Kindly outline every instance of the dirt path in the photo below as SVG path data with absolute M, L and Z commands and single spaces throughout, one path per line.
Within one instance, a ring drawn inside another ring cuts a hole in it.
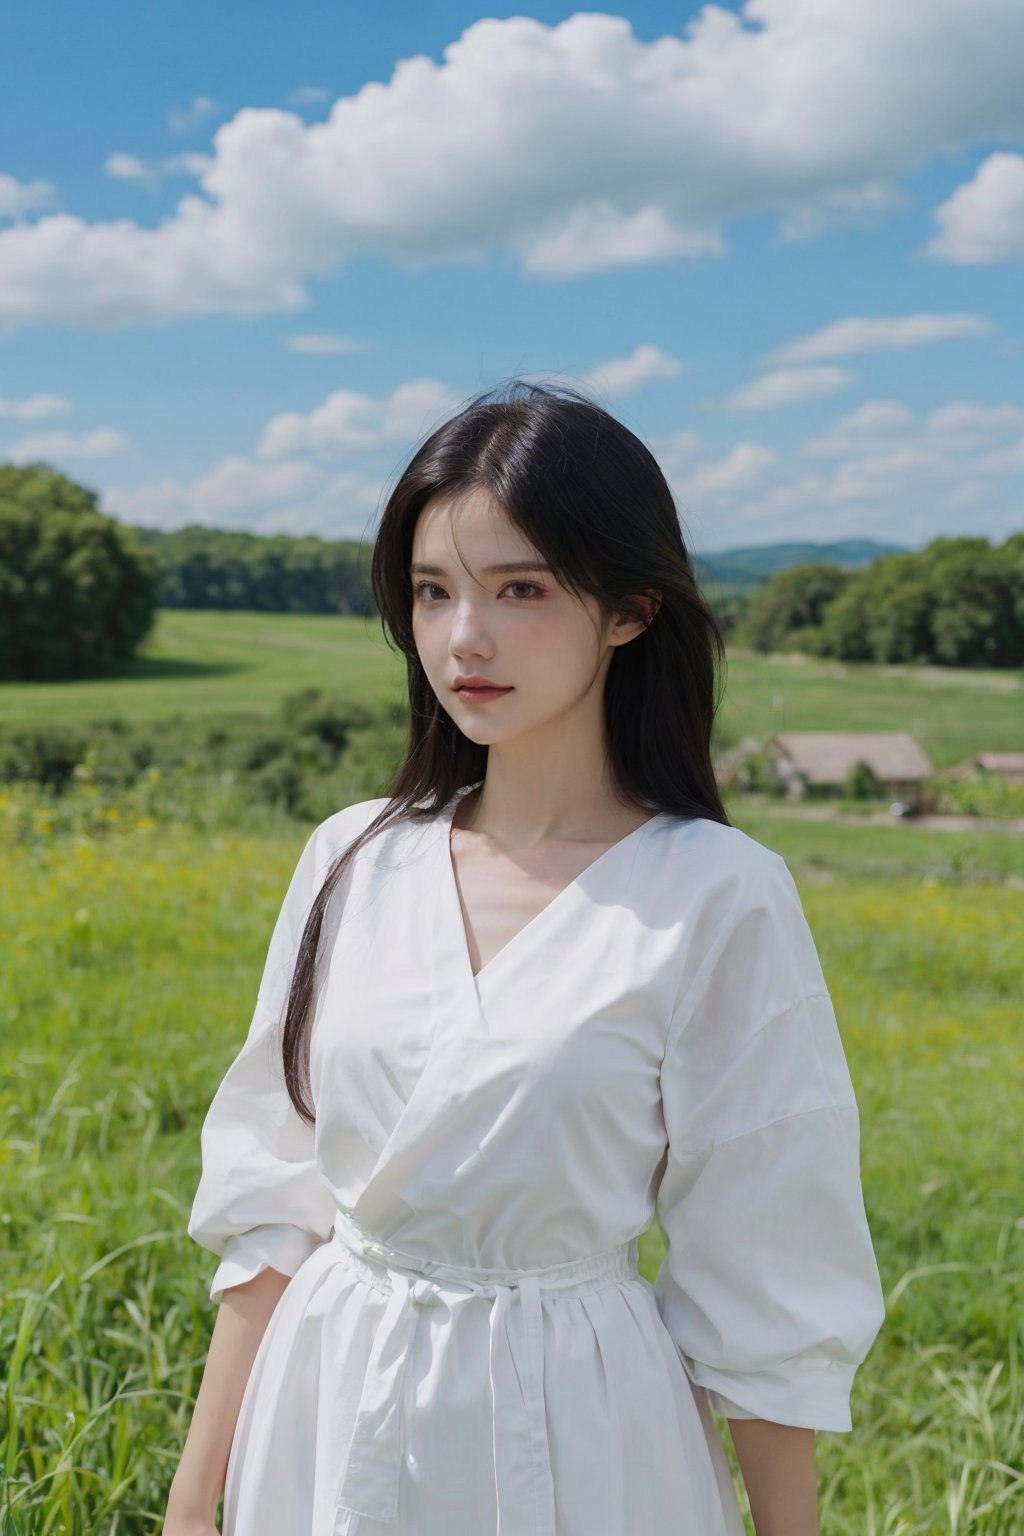
M 763 806 L 770 814 L 785 819 L 834 822 L 838 824 L 858 826 L 890 826 L 894 828 L 918 827 L 948 831 L 993 831 L 1016 835 L 1024 835 L 1024 819 L 1007 819 L 935 814 L 904 818 L 897 817 L 884 810 L 861 813 L 835 811 L 826 806 L 780 808 Z

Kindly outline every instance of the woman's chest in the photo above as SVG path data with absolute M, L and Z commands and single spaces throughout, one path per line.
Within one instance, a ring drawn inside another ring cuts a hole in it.
M 343 919 L 328 933 L 329 955 L 314 1022 L 311 1067 L 331 1103 L 339 1093 L 366 1102 L 404 1103 L 427 1082 L 440 1099 L 467 1105 L 479 1097 L 493 1114 L 497 1100 L 510 1095 L 533 1114 L 554 1113 L 568 1102 L 596 1101 L 606 1105 L 636 1089 L 647 1107 L 655 1091 L 675 993 L 672 937 L 646 924 L 621 901 L 622 892 L 566 887 L 538 910 L 528 885 L 488 933 L 502 941 L 475 975 L 457 884 L 435 860 L 410 869 L 365 872 L 346 902 Z

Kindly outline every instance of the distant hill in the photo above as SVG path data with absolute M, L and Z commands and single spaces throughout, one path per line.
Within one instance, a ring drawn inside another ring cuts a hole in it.
M 909 546 L 896 545 L 865 538 L 852 538 L 824 543 L 792 542 L 733 548 L 696 554 L 698 577 L 702 584 L 710 580 L 735 589 L 745 589 L 759 585 L 776 572 L 791 566 L 808 562 L 824 562 L 843 567 L 860 567 L 886 554 L 907 552 Z

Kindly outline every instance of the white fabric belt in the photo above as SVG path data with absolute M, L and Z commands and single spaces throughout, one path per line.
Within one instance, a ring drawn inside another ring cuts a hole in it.
M 337 1499 L 336 1536 L 349 1536 L 352 1514 L 384 1522 L 396 1520 L 403 1437 L 403 1381 L 419 1307 L 437 1300 L 447 1279 L 493 1300 L 489 1325 L 489 1367 L 493 1422 L 492 1428 L 498 1519 L 497 1536 L 556 1536 L 554 1491 L 543 1394 L 543 1322 L 539 1291 L 564 1289 L 600 1279 L 609 1283 L 637 1276 L 637 1238 L 587 1258 L 534 1270 L 498 1270 L 448 1265 L 406 1254 L 367 1234 L 347 1213 L 338 1211 L 332 1241 L 348 1254 L 385 1268 L 388 1286 L 378 1270 L 374 1283 L 391 1293 L 373 1341 Z M 513 1356 L 512 1337 L 519 1337 L 522 1360 Z

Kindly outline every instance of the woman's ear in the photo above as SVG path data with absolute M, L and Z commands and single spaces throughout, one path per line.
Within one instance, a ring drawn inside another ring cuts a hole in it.
M 635 638 L 649 627 L 661 605 L 661 596 L 657 593 L 637 594 L 637 600 L 643 611 L 643 617 L 635 618 L 621 616 L 617 617 L 609 638 L 612 644 L 623 644 Z
M 647 628 L 653 620 L 660 608 L 661 604 L 661 596 L 657 593 L 651 593 L 643 595 L 643 600 L 647 616 L 644 627 Z

